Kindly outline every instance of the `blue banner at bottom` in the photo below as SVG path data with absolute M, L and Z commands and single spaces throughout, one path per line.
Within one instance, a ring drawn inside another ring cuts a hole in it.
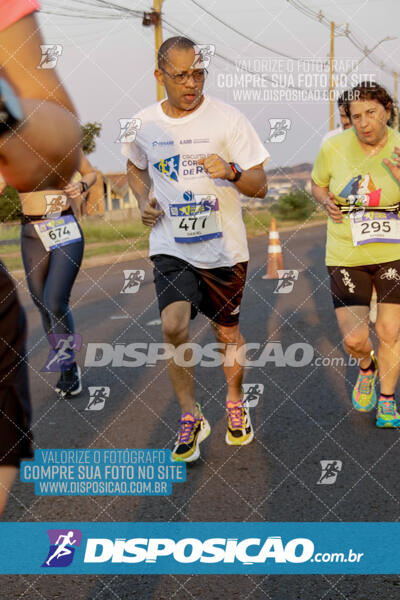
M 103 522 L 35 523 L 0 523 L 0 574 L 400 574 L 400 523 L 359 523 L 332 523 L 254 522 L 250 523 L 206 522 L 175 522 L 107 523 Z

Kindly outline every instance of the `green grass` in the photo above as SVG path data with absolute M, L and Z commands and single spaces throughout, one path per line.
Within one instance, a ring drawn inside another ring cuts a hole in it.
M 0 240 L 5 240 L 16 239 L 20 237 L 20 225 L 14 225 L 0 224 Z
M 20 252 L 20 244 L 13 244 L 9 245 L 0 245 L 0 255 L 2 256 L 11 254 L 15 254 Z
M 148 247 L 147 239 L 142 239 L 138 240 L 132 240 L 121 243 L 110 243 L 103 245 L 92 247 L 89 245 L 85 245 L 85 258 L 89 258 L 93 256 L 108 254 L 121 254 L 126 251 L 127 252 L 131 252 L 137 250 L 142 250 Z
M 2 261 L 10 271 L 22 269 L 23 267 L 22 260 L 20 256 L 13 257 L 9 257 L 3 256 L 3 254 L 1 250 L 0 251 L 1 259 Z
M 97 221 L 92 223 L 86 220 L 82 222 L 82 227 L 85 237 L 86 243 L 97 243 L 107 241 L 111 241 L 128 239 L 132 239 L 140 237 L 147 240 L 149 233 L 149 228 L 144 225 L 139 221 L 134 221 L 126 222 L 122 221 L 114 222 L 101 222 Z
M 269 210 L 265 209 L 249 211 L 248 209 L 243 209 L 243 217 L 248 237 L 253 237 L 255 236 L 269 233 L 269 229 L 272 216 Z M 302 223 L 310 223 L 318 221 L 326 221 L 326 213 L 314 212 L 311 217 L 303 221 L 295 220 L 280 220 L 277 218 L 277 222 L 278 228 L 299 225 Z

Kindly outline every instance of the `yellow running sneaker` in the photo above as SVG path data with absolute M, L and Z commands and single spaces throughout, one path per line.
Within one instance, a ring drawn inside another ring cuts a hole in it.
M 253 440 L 254 436 L 253 428 L 251 422 L 248 408 L 244 406 L 242 402 L 233 402 L 229 401 L 226 403 L 226 407 L 228 418 L 228 425 L 225 440 L 228 445 L 247 445 Z
M 180 423 L 180 429 L 178 439 L 172 452 L 172 459 L 175 461 L 191 462 L 197 460 L 200 456 L 199 444 L 209 436 L 210 432 L 210 425 L 203 415 L 199 403 L 197 406 L 201 417 L 197 418 L 191 413 L 185 413 L 181 416 Z

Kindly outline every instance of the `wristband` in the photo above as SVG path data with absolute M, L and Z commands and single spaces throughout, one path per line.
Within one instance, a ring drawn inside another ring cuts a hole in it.
M 242 170 L 240 166 L 237 163 L 229 162 L 229 164 L 234 174 L 234 178 L 229 180 L 229 181 L 234 182 L 238 181 L 240 178 L 242 174 Z

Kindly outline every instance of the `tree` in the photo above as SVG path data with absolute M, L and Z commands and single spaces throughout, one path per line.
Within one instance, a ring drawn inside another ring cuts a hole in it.
M 7 185 L 6 187 L 0 196 L 0 222 L 14 221 L 20 218 L 22 212 L 21 209 L 21 205 L 18 193 L 13 187 Z
M 100 136 L 100 134 L 102 127 L 101 123 L 96 121 L 94 122 L 89 122 L 81 126 L 82 134 L 82 149 L 84 154 L 87 155 L 95 151 L 96 146 L 96 142 L 95 138 Z
M 315 209 L 315 205 L 310 195 L 303 190 L 299 190 L 281 197 L 278 202 L 272 205 L 271 210 L 272 214 L 282 220 L 303 220 L 308 218 L 312 214 Z

